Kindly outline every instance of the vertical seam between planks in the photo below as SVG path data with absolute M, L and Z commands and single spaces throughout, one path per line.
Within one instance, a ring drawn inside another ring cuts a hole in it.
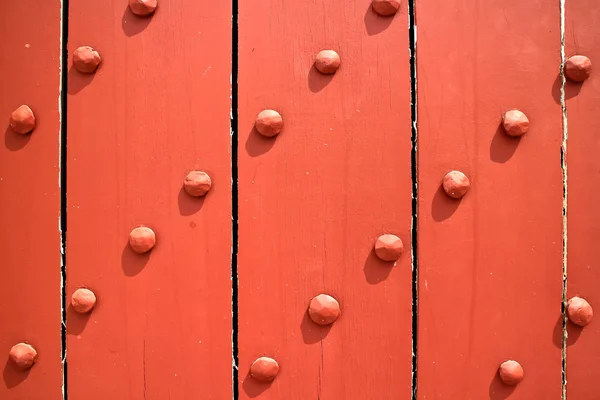
M 567 318 L 566 313 L 567 291 L 567 197 L 568 193 L 567 176 L 567 149 L 568 129 L 567 110 L 565 98 L 565 87 L 566 81 L 563 68 L 565 61 L 565 0 L 559 0 L 560 8 L 560 68 L 561 86 L 560 97 L 562 116 L 561 164 L 563 193 L 562 204 L 562 293 L 561 310 L 563 321 L 562 325 L 563 331 L 561 347 L 561 381 L 562 399 L 566 400 L 567 396 L 567 367 L 566 363 L 567 357 L 567 338 L 568 334 L 566 328 Z
M 411 328 L 412 337 L 411 348 L 412 352 L 411 365 L 412 369 L 411 390 L 411 399 L 416 400 L 417 394 L 417 373 L 418 329 L 418 258 L 417 254 L 418 204 L 418 177 L 417 154 L 417 81 L 416 58 L 417 28 L 416 23 L 415 4 L 415 0 L 409 0 L 408 5 L 408 10 L 410 65 L 411 137 L 411 178 L 412 184 L 411 207 L 412 216 L 411 221 L 411 244 L 412 283 Z

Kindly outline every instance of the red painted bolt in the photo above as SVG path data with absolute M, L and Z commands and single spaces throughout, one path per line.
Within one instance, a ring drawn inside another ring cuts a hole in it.
M 94 293 L 90 290 L 85 288 L 80 288 L 75 291 L 72 296 L 71 303 L 72 307 L 77 313 L 84 314 L 90 312 L 94 307 L 96 303 L 96 297 Z
M 262 135 L 268 137 L 272 137 L 278 135 L 281 131 L 283 127 L 283 120 L 281 116 L 277 111 L 271 110 L 262 110 L 258 115 L 256 121 L 255 126 L 258 132 Z
M 318 71 L 322 73 L 327 75 L 334 74 L 339 67 L 341 62 L 340 57 L 336 51 L 332 50 L 322 50 L 317 54 L 315 62 L 315 66 Z
M 73 58 L 73 64 L 76 69 L 81 72 L 87 74 L 95 72 L 101 62 L 101 58 L 98 52 L 89 46 L 81 46 L 74 51 Z
M 274 359 L 267 357 L 261 357 L 254 361 L 250 368 L 250 376 L 254 379 L 260 382 L 270 382 L 274 380 L 277 375 L 279 371 L 279 367 L 278 363 Z
M 522 111 L 516 110 L 511 110 L 505 113 L 502 120 L 503 130 L 510 136 L 519 137 L 527 133 L 529 126 L 529 121 L 527 117 Z
M 567 78 L 572 81 L 577 82 L 582 82 L 586 80 L 590 76 L 592 69 L 592 64 L 589 58 L 585 56 L 581 55 L 575 55 L 566 60 L 564 68 L 564 72 Z
M 183 187 L 186 192 L 191 196 L 196 197 L 201 197 L 205 195 L 211 188 L 212 183 L 211 179 L 207 173 L 200 171 L 190 171 L 183 181 Z
M 140 16 L 147 16 L 152 15 L 155 11 L 157 7 L 157 0 L 129 0 L 129 5 L 131 10 L 133 14 Z
M 517 384 L 522 381 L 524 377 L 524 373 L 523 369 L 517 361 L 509 360 L 502 363 L 499 368 L 499 374 L 501 379 L 506 385 L 513 386 Z
M 449 171 L 444 177 L 442 183 L 443 188 L 446 194 L 451 197 L 455 199 L 460 199 L 467 193 L 470 188 L 470 180 L 466 175 L 459 171 Z
M 578 297 L 572 297 L 567 304 L 567 315 L 570 321 L 575 324 L 583 327 L 589 324 L 593 317 L 593 310 L 591 306 L 585 299 Z
M 142 226 L 140 226 L 131 231 L 129 238 L 129 244 L 133 251 L 140 254 L 145 253 L 149 251 L 155 246 L 156 240 L 155 234 L 152 229 Z
M 384 234 L 377 238 L 374 248 L 375 253 L 377 257 L 384 261 L 388 262 L 395 261 L 400 257 L 404 250 L 403 243 L 401 239 L 395 235 L 391 234 Z
M 339 304 L 335 298 L 325 294 L 320 294 L 311 300 L 308 311 L 312 321 L 319 325 L 328 325 L 337 320 L 341 313 Z
M 32 367 L 36 360 L 37 356 L 37 352 L 31 345 L 24 343 L 18 343 L 12 347 L 9 353 L 9 357 L 14 366 L 19 370 L 23 371 L 28 369 Z
M 17 133 L 22 134 L 26 134 L 30 132 L 34 129 L 36 121 L 33 111 L 26 105 L 22 105 L 12 112 L 9 122 L 11 129 Z
M 372 7 L 375 12 L 381 16 L 387 17 L 396 14 L 399 9 L 400 5 L 400 1 L 396 0 L 372 0 Z

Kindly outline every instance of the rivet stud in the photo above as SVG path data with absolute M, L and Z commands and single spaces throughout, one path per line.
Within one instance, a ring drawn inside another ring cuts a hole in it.
M 279 367 L 278 363 L 274 359 L 267 357 L 261 357 L 254 361 L 250 368 L 250 376 L 254 379 L 260 382 L 270 382 L 274 380 L 277 375 L 279 371 Z
M 588 57 L 581 55 L 575 55 L 566 60 L 564 68 L 564 72 L 567 78 L 572 81 L 580 83 L 588 79 L 591 74 L 592 69 L 592 65 L 591 61 Z
M 24 135 L 30 133 L 34 129 L 36 121 L 34 114 L 30 107 L 26 105 L 22 105 L 12 112 L 9 122 L 11 129 L 15 132 Z
M 375 253 L 378 258 L 384 261 L 389 262 L 396 261 L 402 254 L 404 250 L 403 243 L 401 239 L 397 236 L 392 234 L 385 234 L 378 237 L 375 243 L 374 248 Z
M 9 353 L 9 358 L 15 367 L 19 370 L 23 371 L 28 369 L 32 367 L 35 362 L 37 358 L 37 352 L 31 345 L 24 343 L 18 343 L 12 347 Z
M 271 110 L 262 110 L 258 115 L 255 124 L 256 130 L 262 135 L 268 137 L 273 137 L 279 134 L 283 127 L 283 120 L 281 116 L 277 111 Z
M 591 306 L 585 299 L 578 297 L 572 297 L 567 304 L 567 315 L 570 321 L 575 324 L 582 327 L 588 325 L 592 321 L 593 315 L 593 310 Z
M 320 72 L 327 75 L 334 74 L 339 67 L 341 62 L 340 56 L 333 50 L 322 50 L 317 54 L 315 62 L 315 68 Z
M 503 128 L 507 135 L 514 137 L 519 137 L 524 135 L 528 131 L 529 127 L 529 121 L 526 115 L 522 112 L 518 110 L 514 109 L 506 112 L 502 119 L 502 124 Z
M 499 368 L 499 375 L 502 381 L 507 385 L 512 386 L 516 385 L 523 380 L 524 376 L 524 372 L 522 367 L 517 361 L 509 360 L 502 363 Z
M 311 300 L 308 311 L 310 319 L 318 325 L 329 325 L 336 321 L 340 314 L 341 313 L 338 301 L 334 298 L 325 294 L 320 294 Z
M 71 305 L 76 312 L 81 314 L 85 314 L 89 312 L 93 309 L 95 305 L 97 300 L 95 294 L 91 290 L 84 288 L 78 288 L 72 295 L 71 301 Z
M 191 196 L 196 197 L 201 197 L 205 195 L 211 189 L 212 183 L 211 179 L 207 173 L 200 171 L 192 171 L 188 173 L 183 182 L 183 187 L 186 192 Z
M 442 186 L 446 194 L 452 198 L 456 199 L 460 199 L 467 193 L 470 188 L 470 181 L 468 177 L 463 173 L 459 171 L 449 171 L 444 177 L 442 182 Z
M 149 251 L 154 247 L 156 243 L 156 239 L 155 234 L 152 229 L 147 227 L 141 226 L 132 230 L 129 236 L 129 244 L 133 251 L 139 254 L 145 253 Z
M 372 0 L 372 8 L 377 14 L 381 16 L 386 17 L 392 16 L 396 14 L 400 7 L 400 1 L 396 0 Z
M 101 61 L 101 58 L 98 52 L 89 46 L 81 46 L 74 51 L 73 58 L 73 65 L 79 72 L 88 74 L 93 73 L 96 71 Z
M 129 0 L 129 6 L 133 14 L 140 16 L 148 16 L 154 13 L 156 9 L 158 4 L 157 0 Z

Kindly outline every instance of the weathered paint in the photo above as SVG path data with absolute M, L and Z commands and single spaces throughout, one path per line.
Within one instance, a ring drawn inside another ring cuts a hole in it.
M 225 399 L 231 396 L 231 213 L 230 96 L 231 44 L 231 6 L 229 2 L 187 2 L 179 0 L 161 2 L 152 17 L 133 16 L 127 1 L 97 2 L 70 0 L 69 53 L 86 44 L 99 52 L 103 60 L 94 74 L 82 74 L 69 64 L 68 85 L 68 172 L 67 297 L 82 286 L 93 290 L 98 300 L 93 311 L 82 316 L 70 308 L 67 313 L 68 392 L 70 400 L 117 399 Z M 205 170 L 213 179 L 211 192 L 203 198 L 190 197 L 183 189 L 184 178 L 191 170 Z M 129 231 L 142 225 L 155 231 L 156 245 L 144 254 L 135 254 L 129 244 Z
M 568 132 L 566 160 L 568 193 L 567 206 L 567 225 L 568 229 L 567 258 L 568 271 L 567 298 L 578 296 L 587 300 L 595 311 L 600 310 L 600 271 L 598 264 L 600 257 L 600 248 L 597 243 L 600 232 L 600 211 L 597 206 L 600 199 L 600 190 L 596 183 L 598 179 L 600 146 L 598 109 L 600 102 L 600 79 L 598 67 L 600 63 L 600 3 L 592 0 L 565 1 L 565 58 L 575 55 L 585 55 L 591 60 L 593 67 L 590 77 L 582 83 L 565 82 L 565 99 L 567 110 L 567 124 Z M 600 369 L 596 368 L 600 360 L 600 322 L 597 317 L 584 327 L 579 327 L 569 322 L 567 326 L 567 355 L 566 362 L 567 396 L 568 400 L 587 400 L 597 398 L 600 391 Z
M 526 1 L 514 0 L 465 1 L 461 3 L 420 0 L 415 3 L 419 35 L 417 48 L 418 82 L 418 185 L 419 189 L 418 242 L 419 249 L 418 364 L 418 399 L 424 399 L 560 399 L 561 393 L 562 199 L 562 175 L 560 157 L 562 112 L 554 89 L 560 88 L 560 21 L 558 4 L 541 0 Z M 469 176 L 471 188 L 461 200 L 450 199 L 441 188 L 442 178 L 451 170 L 458 170 Z M 519 139 L 507 136 L 502 126 L 502 115 L 512 109 L 520 109 L 530 120 L 529 131 Z M 506 386 L 499 380 L 498 367 L 507 360 L 517 361 L 524 369 L 524 380 L 516 386 Z
M 374 13 L 369 2 L 342 1 L 328 2 L 241 1 L 239 5 L 239 304 L 239 365 L 240 399 L 390 399 L 411 397 L 411 189 L 410 166 L 411 136 L 409 55 L 406 2 L 394 17 L 383 18 Z M 307 312 L 313 296 L 326 293 L 340 302 L 341 314 L 333 324 L 321 327 L 312 321 Z M 374 254 L 375 240 L 384 233 L 397 234 L 407 248 L 396 264 L 380 261 Z M 254 129 L 257 116 L 262 109 L 272 109 L 282 114 L 283 126 L 278 136 L 265 138 Z M 248 375 L 253 361 L 262 356 L 274 358 L 281 368 L 272 384 L 259 383 Z M 322 75 L 314 65 L 317 54 L 324 49 L 335 50 L 342 62 L 333 75 Z
M 0 398 L 4 400 L 58 400 L 62 398 L 61 333 L 61 246 L 59 222 L 60 206 L 59 173 L 59 137 L 60 127 L 59 104 L 60 69 L 60 2 L 54 1 L 21 0 L 4 2 L 0 14 L 0 119 L 3 123 L 3 144 L 0 148 L 0 252 L 0 354 L 4 363 Z M 28 343 L 37 349 L 36 364 L 26 371 L 19 373 L 9 359 L 11 348 L 21 342 Z M 28 105 L 36 116 L 35 127 L 31 133 L 23 135 L 10 128 L 9 121 L 12 112 L 22 105 Z

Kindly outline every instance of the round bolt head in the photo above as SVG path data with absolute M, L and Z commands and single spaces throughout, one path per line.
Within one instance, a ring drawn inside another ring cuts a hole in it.
M 278 363 L 274 359 L 267 357 L 261 357 L 254 361 L 250 368 L 250 376 L 254 379 L 260 382 L 270 382 L 274 380 L 277 375 L 279 371 L 279 367 Z
M 510 136 L 515 137 L 519 137 L 527 133 L 529 126 L 529 121 L 527 117 L 522 111 L 516 110 L 511 110 L 505 113 L 502 120 L 503 130 Z
M 9 122 L 11 129 L 15 132 L 23 135 L 31 132 L 34 128 L 36 123 L 34 114 L 32 110 L 26 105 L 22 105 L 12 112 Z
M 395 235 L 391 234 L 384 234 L 377 238 L 374 248 L 375 253 L 377 257 L 384 261 L 388 262 L 395 261 L 402 255 L 404 249 L 402 240 Z
M 258 114 L 255 125 L 257 131 L 262 135 L 268 137 L 273 137 L 279 134 L 283 127 L 283 120 L 281 116 L 277 111 L 271 110 L 263 110 Z
M 183 187 L 186 192 L 191 196 L 196 197 L 201 197 L 205 195 L 211 189 L 212 183 L 211 179 L 207 173 L 200 171 L 191 171 L 185 178 L 183 182 Z
M 509 360 L 502 363 L 499 368 L 499 374 L 501 379 L 506 385 L 513 386 L 517 384 L 522 381 L 524 377 L 524 373 L 523 369 L 517 361 Z
M 311 300 L 308 311 L 312 321 L 319 325 L 329 325 L 336 321 L 340 314 L 341 313 L 339 304 L 335 298 L 325 294 L 320 294 Z
M 139 254 L 145 253 L 151 250 L 155 246 L 156 240 L 155 234 L 152 229 L 142 226 L 136 228 L 132 230 L 129 236 L 129 244 L 133 251 Z
M 24 343 L 19 343 L 12 347 L 9 353 L 9 357 L 14 366 L 19 370 L 23 371 L 28 369 L 32 367 L 36 360 L 37 356 L 37 352 L 31 345 Z
M 591 321 L 593 317 L 593 310 L 591 306 L 585 299 L 578 297 L 573 297 L 568 301 L 567 306 L 567 315 L 570 321 L 575 324 L 582 327 L 588 325 Z
M 372 8 L 378 15 L 386 17 L 395 15 L 400 7 L 400 1 L 394 0 L 372 0 Z
M 320 72 L 327 75 L 334 74 L 339 67 L 341 62 L 340 56 L 333 50 L 322 50 L 317 54 L 315 62 L 315 68 Z
M 590 76 L 592 69 L 592 64 L 589 58 L 585 56 L 581 55 L 576 55 L 571 57 L 565 62 L 564 71 L 565 74 L 568 79 L 575 82 L 582 82 L 586 80 Z
M 73 58 L 73 65 L 79 72 L 88 74 L 96 71 L 101 61 L 101 58 L 98 52 L 89 46 L 81 46 L 74 51 Z
M 466 175 L 459 171 L 449 171 L 444 177 L 442 183 L 443 188 L 446 194 L 452 198 L 459 199 L 463 197 L 468 191 L 470 187 L 470 180 Z
M 77 289 L 72 295 L 71 305 L 76 312 L 82 314 L 88 313 L 93 309 L 95 305 L 97 300 L 95 294 L 91 290 L 84 288 Z
M 147 16 L 152 15 L 155 11 L 158 5 L 157 0 L 129 0 L 129 6 L 133 14 L 140 16 Z

